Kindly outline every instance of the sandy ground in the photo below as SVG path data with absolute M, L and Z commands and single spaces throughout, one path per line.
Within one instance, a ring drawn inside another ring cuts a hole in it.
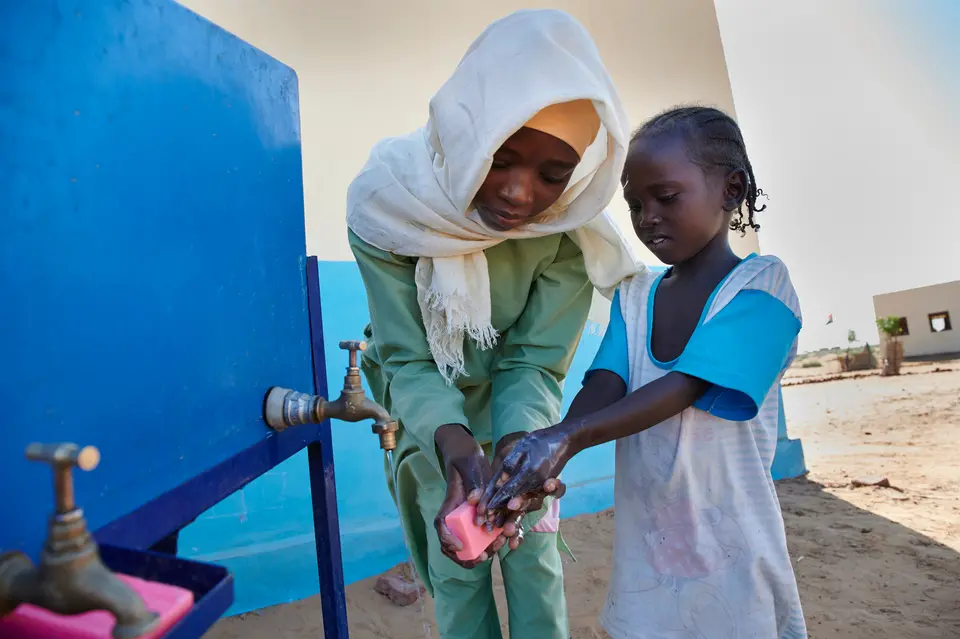
M 810 474 L 804 479 L 779 482 L 778 491 L 811 638 L 907 639 L 960 637 L 960 363 L 944 362 L 928 366 L 910 366 L 910 374 L 895 378 L 865 377 L 789 387 L 784 392 L 791 436 L 802 438 Z M 573 639 L 603 637 L 596 620 L 604 599 L 611 554 L 613 511 L 565 521 L 565 535 L 580 562 L 565 567 Z M 351 639 L 417 639 L 428 635 L 423 623 L 433 615 L 429 600 L 422 612 L 416 604 L 401 609 L 374 592 L 374 578 L 347 588 Z M 214 639 L 296 639 L 323 636 L 319 600 L 315 598 L 221 621 L 208 636 Z M 894 488 L 852 487 L 859 480 L 871 481 L 886 477 Z M 429 636 L 438 637 L 436 630 L 429 627 Z M 497 584 L 502 609 L 502 588 Z

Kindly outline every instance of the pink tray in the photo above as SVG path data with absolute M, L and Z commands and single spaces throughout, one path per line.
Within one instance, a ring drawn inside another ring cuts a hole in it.
M 97 611 L 71 616 L 58 615 L 29 604 L 22 604 L 12 613 L 0 621 L 0 639 L 110 639 L 116 621 L 109 612 Z M 158 639 L 189 611 L 194 602 L 193 592 L 182 588 L 148 581 L 125 575 L 117 576 L 135 590 L 144 600 L 148 609 L 160 614 L 161 620 L 155 630 L 145 635 L 140 639 Z

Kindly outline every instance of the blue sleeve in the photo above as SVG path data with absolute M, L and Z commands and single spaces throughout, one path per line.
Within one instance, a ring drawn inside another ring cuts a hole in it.
M 801 322 L 788 307 L 775 297 L 763 291 L 744 290 L 707 322 L 696 329 L 672 370 L 712 383 L 712 387 L 693 405 L 723 419 L 734 421 L 746 421 L 755 418 L 768 393 L 780 374 L 801 327 Z
M 627 331 L 620 304 L 620 293 L 618 289 L 612 299 L 609 322 L 605 334 L 592 364 L 586 372 L 583 381 L 584 385 L 591 375 L 598 370 L 606 370 L 617 374 L 629 387 L 629 374 L 630 370 L 627 346 Z

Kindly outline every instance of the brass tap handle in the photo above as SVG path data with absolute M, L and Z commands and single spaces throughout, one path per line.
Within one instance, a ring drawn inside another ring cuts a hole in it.
M 357 355 L 358 351 L 365 351 L 367 347 L 366 341 L 360 341 L 350 340 L 348 341 L 342 341 L 339 343 L 339 347 L 350 352 L 349 357 L 349 368 L 357 368 Z
M 335 401 L 329 401 L 325 398 L 288 389 L 276 387 L 269 389 L 264 401 L 264 419 L 268 426 L 279 432 L 291 427 L 303 424 L 319 424 L 325 419 L 329 418 L 355 422 L 370 418 L 384 422 L 390 417 L 383 408 L 367 399 L 363 389 L 361 375 L 358 366 L 357 354 L 368 347 L 365 341 L 347 340 L 339 343 L 341 349 L 349 351 L 349 362 L 340 395 Z
M 88 446 L 81 449 L 75 444 L 69 443 L 53 444 L 31 443 L 26 450 L 26 458 L 32 461 L 41 461 L 52 464 L 71 466 L 76 466 L 85 471 L 93 470 L 98 466 L 100 459 L 99 450 L 93 446 Z
M 90 471 L 96 468 L 100 461 L 100 452 L 96 447 L 90 446 L 81 448 L 75 444 L 69 443 L 50 444 L 34 443 L 27 446 L 26 455 L 27 460 L 44 462 L 51 465 L 54 475 L 54 495 L 57 514 L 66 514 L 76 509 L 72 473 L 73 466 L 85 471 Z

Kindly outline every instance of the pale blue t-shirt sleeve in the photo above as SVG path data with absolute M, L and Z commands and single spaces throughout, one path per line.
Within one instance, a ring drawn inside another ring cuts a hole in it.
M 606 370 L 617 374 L 629 387 L 629 377 L 630 367 L 627 346 L 627 333 L 620 302 L 620 293 L 619 289 L 615 292 L 611 305 L 609 322 L 605 333 L 593 362 L 584 376 L 583 383 L 585 384 L 591 375 L 598 370 Z
M 673 370 L 701 379 L 712 384 L 711 388 L 693 405 L 720 418 L 735 421 L 746 421 L 754 418 L 781 372 L 801 327 L 801 322 L 783 302 L 767 292 L 755 290 L 743 290 L 711 319 L 695 330 Z

